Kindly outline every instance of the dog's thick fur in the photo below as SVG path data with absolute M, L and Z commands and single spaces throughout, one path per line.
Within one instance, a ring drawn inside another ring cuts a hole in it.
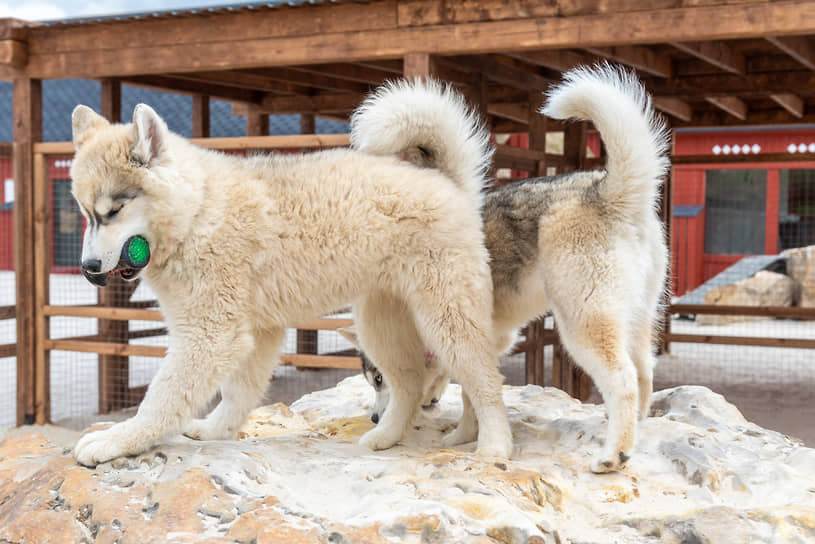
M 483 209 L 486 245 L 491 257 L 494 300 L 494 325 L 498 350 L 505 353 L 514 343 L 517 329 L 529 320 L 548 311 L 553 312 L 564 345 L 578 364 L 593 378 L 608 407 L 609 431 L 605 446 L 591 466 L 596 473 L 618 469 L 631 456 L 635 443 L 637 416 L 646 417 L 649 409 L 654 363 L 653 345 L 667 269 L 667 255 L 662 224 L 656 212 L 659 185 L 668 167 L 666 130 L 652 109 L 649 97 L 633 75 L 604 64 L 594 68 L 579 68 L 565 74 L 563 82 L 550 91 L 542 113 L 557 119 L 577 118 L 592 121 L 601 134 L 608 154 L 606 171 L 579 172 L 527 180 L 486 194 Z M 438 395 L 438 385 L 443 382 L 443 366 L 428 364 L 424 387 L 424 404 L 429 395 Z M 478 431 L 465 394 L 460 439 Z M 391 382 L 379 388 L 378 396 L 384 396 Z M 344 333 L 354 343 L 352 329 Z M 365 376 L 375 376 L 375 366 Z
M 403 381 L 416 384 L 392 395 L 390 408 L 377 427 L 361 437 L 361 443 L 377 450 L 396 444 L 416 409 L 419 391 L 425 345 L 440 355 L 448 372 L 463 384 L 475 406 L 480 426 L 478 453 L 508 458 L 513 445 L 501 394 L 502 381 L 491 332 L 492 288 L 478 205 L 491 152 L 487 135 L 457 94 L 433 81 L 391 84 L 370 97 L 355 116 L 356 124 L 375 134 L 375 143 L 355 142 L 360 149 L 376 145 L 376 150 L 337 149 L 304 155 L 276 155 L 241 158 L 199 148 L 172 132 L 149 106 L 137 105 L 131 124 L 113 125 L 83 105 L 73 113 L 73 136 L 76 152 L 71 172 L 73 193 L 88 221 L 82 255 L 86 276 L 100 284 L 116 267 L 122 245 L 130 236 L 141 235 L 149 242 L 153 256 L 142 274 L 157 295 L 171 337 L 168 353 L 134 418 L 82 437 L 73 451 L 79 463 L 91 465 L 124 455 L 140 453 L 171 433 L 182 431 L 196 439 L 232 438 L 264 391 L 276 362 L 285 327 L 352 303 L 362 345 L 379 363 L 392 383 Z M 406 147 L 432 153 L 438 169 L 420 168 L 392 156 Z M 205 419 L 191 420 L 220 388 L 222 400 Z

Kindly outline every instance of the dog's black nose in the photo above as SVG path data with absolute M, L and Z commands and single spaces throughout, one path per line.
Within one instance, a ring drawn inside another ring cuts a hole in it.
M 371 415 L 371 419 L 374 424 L 377 424 L 379 420 L 379 415 L 376 413 L 375 413 Z
M 82 271 L 92 273 L 97 273 L 101 272 L 102 264 L 101 260 L 97 259 L 92 259 L 81 262 Z

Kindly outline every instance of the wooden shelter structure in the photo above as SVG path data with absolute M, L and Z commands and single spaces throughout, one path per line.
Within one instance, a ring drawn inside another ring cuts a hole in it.
M 102 81 L 102 112 L 108 119 L 120 120 L 120 86 L 125 83 L 193 95 L 194 137 L 207 138 L 210 97 L 232 102 L 235 113 L 247 116 L 247 138 L 239 142 L 200 141 L 214 147 L 256 147 L 342 145 L 342 139 L 325 140 L 312 136 L 284 141 L 267 137 L 269 113 L 301 113 L 303 134 L 313 133 L 315 115 L 344 120 L 371 88 L 392 77 L 433 75 L 456 83 L 480 109 L 494 133 L 529 133 L 529 150 L 499 146 L 495 166 L 539 174 L 552 167 L 564 171 L 599 164 L 585 155 L 587 124 L 563 125 L 536 115 L 544 89 L 575 65 L 606 59 L 635 68 L 673 128 L 815 124 L 815 2 L 798 0 L 544 0 L 414 0 L 326 1 L 313 0 L 68 21 L 40 24 L 10 19 L 0 20 L 0 79 L 13 80 L 15 211 L 17 307 L 0 315 L 17 318 L 18 422 L 48 419 L 48 350 L 57 345 L 48 336 L 48 316 L 72 314 L 48 305 L 48 271 L 44 249 L 48 236 L 47 189 L 39 182 L 49 154 L 72 154 L 71 144 L 41 143 L 41 96 L 43 79 L 84 78 Z M 122 318 L 139 319 L 147 309 L 128 308 L 126 299 L 101 299 L 98 310 L 78 310 L 101 318 L 100 334 L 122 328 Z M 527 344 L 529 381 L 542 382 L 542 345 L 553 338 L 533 323 Z M 577 396 L 586 396 L 588 381 L 567 363 L 557 363 L 554 382 Z M 100 366 L 100 376 L 130 350 L 100 344 L 93 347 L 108 360 Z M 565 131 L 563 155 L 545 153 L 546 132 Z M 800 153 L 796 159 L 815 160 L 814 153 Z M 715 160 L 737 162 L 738 156 L 722 156 Z M 701 160 L 697 157 L 675 157 L 685 163 Z

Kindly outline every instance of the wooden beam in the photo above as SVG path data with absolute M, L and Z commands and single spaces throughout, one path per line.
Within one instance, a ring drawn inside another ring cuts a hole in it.
M 628 45 L 618 46 L 586 48 L 592 53 L 615 61 L 632 67 L 643 72 L 656 76 L 666 78 L 670 78 L 673 72 L 671 57 L 657 54 L 647 47 Z
M 193 79 L 159 75 L 151 75 L 147 76 L 137 76 L 122 78 L 123 82 L 131 85 L 165 91 L 176 92 L 193 96 L 201 94 L 231 102 L 257 103 L 265 96 L 263 92 L 241 88 L 215 84 L 203 83 Z
M 192 138 L 208 138 L 210 135 L 210 97 L 206 95 L 198 94 L 193 95 L 192 110 Z
M 804 113 L 804 101 L 799 97 L 791 93 L 781 93 L 779 94 L 771 94 L 770 98 L 796 118 L 802 118 Z
M 530 51 L 510 53 L 508 55 L 515 59 L 562 72 L 565 72 L 579 65 L 591 65 L 598 61 L 598 56 L 567 50 L 545 50 L 543 51 Z
M 540 91 L 545 89 L 552 81 L 533 72 L 522 70 L 499 61 L 494 58 L 482 56 L 483 57 L 456 57 L 439 61 L 442 66 L 450 65 L 461 67 L 473 72 L 482 73 L 490 80 L 512 87 L 528 91 Z
M 0 40 L 0 65 L 4 65 L 16 69 L 23 69 L 26 65 L 28 60 L 27 43 L 16 40 Z
M 676 48 L 721 69 L 734 74 L 743 75 L 746 73 L 746 59 L 744 55 L 729 44 L 719 41 L 710 41 L 706 42 L 674 42 L 670 44 Z
M 683 101 L 675 98 L 667 97 L 653 97 L 653 104 L 654 108 L 684 121 L 690 121 L 692 117 L 692 109 L 690 105 Z
M 766 97 L 768 93 L 793 93 L 803 96 L 812 96 L 815 91 L 815 72 L 801 69 L 794 71 L 778 71 L 766 73 L 751 73 L 745 76 L 740 76 L 722 73 L 675 77 L 667 80 L 663 79 L 649 78 L 645 80 L 645 86 L 653 94 L 659 96 L 671 96 L 676 98 L 701 100 L 708 96 L 731 96 L 736 95 L 743 98 Z
M 301 94 L 310 94 L 315 87 L 320 90 L 333 92 L 340 91 L 355 93 L 365 93 L 369 86 L 349 79 L 334 77 L 312 71 L 306 71 L 290 68 L 276 67 L 274 68 L 264 68 L 253 70 L 252 73 L 293 86 L 294 92 Z
M 804 66 L 811 70 L 815 70 L 815 51 L 809 38 L 804 36 L 794 36 L 790 37 L 771 37 L 765 38 L 771 43 Z
M 529 121 L 529 109 L 527 104 L 505 103 L 491 103 L 487 105 L 487 111 L 490 115 L 519 122 L 526 125 Z
M 42 140 L 42 81 L 31 79 L 16 79 L 13 84 L 13 137 L 14 207 L 15 267 L 17 271 L 15 286 L 16 291 L 17 377 L 17 425 L 33 423 L 35 415 L 36 373 L 35 367 L 36 341 L 36 313 L 35 309 L 37 286 L 35 279 L 36 264 L 34 243 L 35 222 L 34 207 L 34 172 L 33 151 L 34 143 Z
M 770 35 L 805 35 L 815 32 L 815 5 L 805 0 L 769 1 L 746 1 L 735 8 L 729 3 L 706 4 L 692 3 L 679 5 L 660 2 L 657 8 L 643 9 L 642 5 L 618 1 L 581 4 L 583 12 L 566 17 L 561 15 L 467 22 L 449 20 L 437 24 L 407 25 L 399 20 L 393 1 L 315 6 L 305 9 L 282 9 L 267 13 L 253 11 L 251 21 L 242 14 L 226 14 L 209 17 L 170 17 L 162 21 L 146 20 L 127 23 L 42 27 L 29 30 L 29 59 L 25 74 L 41 78 L 74 77 L 96 77 L 242 68 L 383 60 L 398 58 L 415 51 L 431 51 L 439 55 L 472 55 L 490 51 L 517 52 L 531 50 L 615 46 L 687 41 L 727 40 Z M 448 3 L 441 0 L 425 0 L 428 9 L 441 9 Z M 219 28 L 217 39 L 213 39 L 212 27 Z M 145 44 L 144 35 L 154 39 Z
M 336 94 L 321 94 L 310 96 L 285 97 L 267 96 L 257 105 L 258 111 L 269 113 L 310 113 L 333 112 L 343 112 L 355 109 L 363 100 L 363 94 L 350 94 L 346 93 Z
M 303 72 L 320 74 L 324 76 L 329 75 L 336 78 L 349 80 L 373 86 L 377 86 L 383 83 L 387 79 L 392 77 L 392 72 L 378 68 L 358 64 L 340 63 L 330 63 L 305 66 L 298 66 L 296 69 Z M 402 73 L 400 68 L 398 73 Z
M 747 116 L 747 106 L 744 101 L 736 97 L 706 97 L 706 100 L 720 109 L 741 120 L 745 120 Z
M 14 319 L 16 315 L 16 306 L 2 306 L 0 309 L 0 320 L 10 319 Z

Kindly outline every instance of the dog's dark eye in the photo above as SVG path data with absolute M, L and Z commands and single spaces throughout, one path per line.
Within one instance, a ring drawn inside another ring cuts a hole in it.
M 376 386 L 381 386 L 382 384 L 382 376 L 381 374 L 377 374 L 374 380 Z
M 123 206 L 118 206 L 120 207 L 112 209 L 105 215 L 105 219 L 111 219 L 117 215 L 119 213 Z

